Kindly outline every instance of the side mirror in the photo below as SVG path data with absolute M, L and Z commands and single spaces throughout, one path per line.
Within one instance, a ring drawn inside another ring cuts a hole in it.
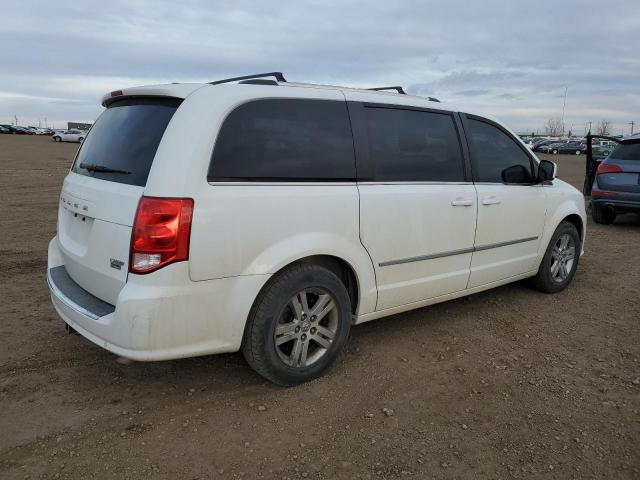
M 556 178 L 557 167 L 555 163 L 547 160 L 541 160 L 538 167 L 538 177 L 537 179 L 539 183 L 549 182 Z
M 532 183 L 532 178 L 531 171 L 522 165 L 517 164 L 506 168 L 501 172 L 502 180 L 505 183 L 519 184 L 528 183 Z

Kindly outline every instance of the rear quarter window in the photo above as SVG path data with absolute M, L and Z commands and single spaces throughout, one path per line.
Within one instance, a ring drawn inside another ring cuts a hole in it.
M 112 103 L 95 122 L 80 149 L 72 168 L 73 172 L 103 180 L 139 186 L 145 186 L 156 151 L 167 126 L 182 100 L 167 98 L 149 98 L 125 100 Z M 95 166 L 129 173 L 101 172 L 86 167 Z

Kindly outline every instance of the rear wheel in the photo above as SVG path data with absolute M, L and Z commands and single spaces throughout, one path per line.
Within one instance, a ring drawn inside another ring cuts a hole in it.
M 616 216 L 616 212 L 612 209 L 608 207 L 600 206 L 592 203 L 592 217 L 595 222 L 599 224 L 612 224 L 615 220 Z
M 556 293 L 566 288 L 572 280 L 575 274 L 578 264 L 581 247 L 581 243 L 580 236 L 575 226 L 571 222 L 563 221 L 558 227 L 554 233 L 550 241 L 540 266 L 537 274 L 532 280 L 533 285 L 540 290 L 547 293 Z
M 243 341 L 242 352 L 252 368 L 269 380 L 277 384 L 287 386 L 297 385 L 321 376 L 332 364 L 346 343 L 350 327 L 351 316 L 350 299 L 344 284 L 333 272 L 319 266 L 299 264 L 291 267 L 274 277 L 257 299 L 249 318 Z

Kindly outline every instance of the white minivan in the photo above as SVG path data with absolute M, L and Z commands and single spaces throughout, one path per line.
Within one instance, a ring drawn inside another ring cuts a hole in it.
M 199 84 L 175 84 L 130 88 L 111 92 L 102 99 L 104 110 L 83 142 L 61 189 L 57 230 L 48 250 L 48 280 L 54 307 L 68 326 L 102 347 L 122 357 L 145 362 L 241 350 L 251 366 L 267 379 L 282 385 L 295 385 L 322 375 L 344 347 L 352 325 L 481 291 L 529 277 L 544 292 L 559 292 L 571 282 L 584 247 L 586 219 L 581 192 L 555 177 L 555 164 L 537 158 L 508 128 L 481 115 L 450 108 L 434 99 L 394 92 L 286 82 L 279 72 Z

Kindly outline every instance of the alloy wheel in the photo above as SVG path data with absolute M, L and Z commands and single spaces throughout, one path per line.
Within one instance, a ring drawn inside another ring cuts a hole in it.
M 558 283 L 562 283 L 570 276 L 575 259 L 576 252 L 574 238 L 570 235 L 566 233 L 558 238 L 553 247 L 551 255 L 551 264 L 550 268 L 551 272 L 551 276 L 554 281 Z
M 309 367 L 318 361 L 329 349 L 337 334 L 339 322 L 339 315 L 336 303 L 329 292 L 321 288 L 307 288 L 299 292 L 291 298 L 283 310 L 274 331 L 273 339 L 278 356 L 286 365 L 296 368 Z

